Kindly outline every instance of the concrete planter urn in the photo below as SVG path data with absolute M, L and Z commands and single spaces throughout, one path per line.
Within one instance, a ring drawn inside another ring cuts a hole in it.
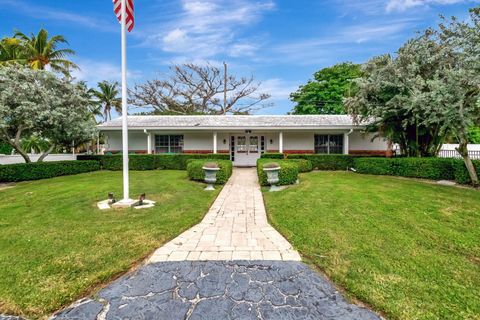
M 217 163 L 207 163 L 201 168 L 205 171 L 205 176 L 204 180 L 206 184 L 207 182 L 207 187 L 204 189 L 207 191 L 215 190 L 214 185 L 216 183 L 217 179 L 217 173 L 220 169 Z
M 279 191 L 280 189 L 277 185 L 279 181 L 279 174 L 281 167 L 276 163 L 269 163 L 264 165 L 263 170 L 267 175 L 267 181 L 270 186 L 271 186 L 269 192 Z

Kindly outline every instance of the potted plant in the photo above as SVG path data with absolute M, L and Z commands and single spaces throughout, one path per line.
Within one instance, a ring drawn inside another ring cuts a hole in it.
M 212 190 L 216 190 L 215 189 L 213 185 L 216 183 L 217 179 L 217 173 L 220 169 L 217 163 L 213 162 L 208 162 L 203 165 L 202 169 L 203 169 L 205 173 L 205 177 L 204 180 L 207 184 L 207 187 L 204 189 L 208 191 Z
M 279 173 L 281 168 L 279 164 L 277 163 L 268 163 L 263 166 L 263 170 L 267 175 L 267 181 L 269 185 L 270 183 L 270 192 L 277 191 L 280 189 L 275 185 L 279 182 Z

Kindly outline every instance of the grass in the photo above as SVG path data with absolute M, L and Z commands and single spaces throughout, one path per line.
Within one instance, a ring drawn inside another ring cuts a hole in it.
M 476 190 L 435 185 L 417 181 L 391 177 L 363 175 L 345 172 L 315 172 L 301 175 L 301 183 L 281 192 L 264 194 L 270 221 L 312 263 L 321 269 L 351 297 L 367 303 L 391 319 L 480 319 L 480 192 Z
M 148 199 L 157 201 L 156 207 L 144 210 L 129 209 L 125 210 L 101 211 L 96 208 L 96 202 L 106 198 L 108 192 L 112 191 L 117 195 L 121 195 L 121 172 L 108 172 L 104 171 L 18 184 L 13 188 L 0 191 L 0 313 L 18 314 L 34 318 L 41 318 L 82 296 L 130 268 L 159 246 L 200 221 L 219 192 L 205 193 L 203 185 L 188 180 L 186 171 L 159 171 L 131 172 L 131 193 L 134 198 L 145 191 Z

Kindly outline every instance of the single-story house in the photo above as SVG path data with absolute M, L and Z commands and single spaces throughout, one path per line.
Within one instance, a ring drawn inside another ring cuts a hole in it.
M 355 124 L 349 115 L 230 115 L 216 116 L 212 115 L 186 116 L 136 116 L 128 116 L 129 140 L 129 151 L 136 153 L 156 154 L 165 153 L 227 153 L 236 166 L 254 166 L 263 152 L 279 152 L 287 154 L 352 154 L 385 155 L 387 150 L 387 141 L 381 137 L 373 139 L 373 135 L 363 133 L 364 125 Z M 118 118 L 97 126 L 105 137 L 105 152 L 117 153 L 122 151 L 122 119 Z

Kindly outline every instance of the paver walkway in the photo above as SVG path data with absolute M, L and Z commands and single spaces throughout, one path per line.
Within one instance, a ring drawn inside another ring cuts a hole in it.
M 185 232 L 156 251 L 151 258 L 149 262 L 196 260 L 204 261 L 209 260 L 276 260 L 301 261 L 300 257 L 287 240 L 268 224 L 261 190 L 257 180 L 256 170 L 249 168 L 236 168 L 232 175 L 201 223 Z
M 54 319 L 84 320 L 135 319 L 183 320 L 266 319 L 344 319 L 348 320 L 381 319 L 378 315 L 364 308 L 348 303 L 329 281 L 300 262 L 300 256 L 282 236 L 268 224 L 261 192 L 254 169 L 235 169 L 232 177 L 222 191 L 202 222 L 156 251 L 147 264 L 115 281 L 93 297 L 83 299 L 56 315 Z

